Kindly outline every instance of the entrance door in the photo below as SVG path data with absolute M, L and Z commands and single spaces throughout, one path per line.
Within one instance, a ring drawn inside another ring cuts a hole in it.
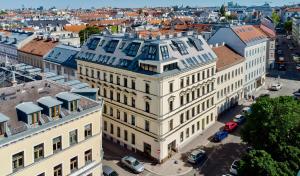
M 151 145 L 146 143 L 144 143 L 144 153 L 149 156 L 151 156 Z
M 168 150 L 170 154 L 173 150 L 174 151 L 176 152 L 176 140 L 172 141 L 172 142 L 168 144 Z

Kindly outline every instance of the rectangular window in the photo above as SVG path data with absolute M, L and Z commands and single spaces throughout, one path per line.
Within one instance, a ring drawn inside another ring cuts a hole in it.
M 92 162 L 92 149 L 90 149 L 84 152 L 85 158 L 85 164 L 87 164 L 91 162 Z
M 13 172 L 18 171 L 16 170 L 20 169 L 24 167 L 24 152 L 20 152 L 18 153 L 13 155 L 12 158 Z
M 43 158 L 44 158 L 44 144 L 40 144 L 34 147 L 34 161 L 37 161 Z
M 107 132 L 107 122 L 105 120 L 103 125 L 104 127 L 103 126 L 105 132 L 106 130 Z
M 54 138 L 53 141 L 53 151 L 54 153 L 60 151 L 62 149 L 62 145 L 61 136 Z
M 180 122 L 181 124 L 184 123 L 184 114 L 182 114 L 184 113 L 180 114 Z
M 160 48 L 163 60 L 166 59 L 170 58 L 169 57 L 169 54 L 167 46 L 160 46 Z
M 197 124 L 197 132 L 200 128 L 200 121 L 198 121 Z
M 169 90 L 171 94 L 173 91 L 173 83 L 169 83 Z
M 149 102 L 145 102 L 145 111 L 149 113 L 150 111 L 150 103 Z
M 62 176 L 63 175 L 62 170 L 62 164 L 60 164 L 54 167 L 54 176 Z
M 181 132 L 180 135 L 180 142 L 182 142 L 184 138 L 183 132 Z
M 150 92 L 150 85 L 147 83 L 145 83 L 145 92 L 149 94 Z
M 127 87 L 127 78 L 124 78 L 124 87 Z
M 85 139 L 86 139 L 92 136 L 92 124 L 89 124 L 85 126 L 84 135 L 85 135 Z
M 120 137 L 120 127 L 117 127 L 117 137 Z
M 189 128 L 187 128 L 186 131 L 186 138 L 190 137 L 189 136 Z
M 78 168 L 78 157 L 75 157 L 71 159 L 70 162 L 70 168 L 71 172 L 73 172 L 77 170 Z
M 180 88 L 182 89 L 184 86 L 184 79 L 182 79 L 184 78 L 180 79 Z
M 73 145 L 77 143 L 78 141 L 77 142 L 78 139 L 77 134 L 77 130 L 77 129 L 70 132 L 69 133 L 69 141 L 70 145 Z
M 195 130 L 195 126 L 193 124 L 192 126 L 192 134 L 194 134 Z
M 128 134 L 127 130 L 124 130 L 124 140 L 127 141 L 128 139 Z
M 114 128 L 113 124 L 110 124 L 110 133 L 113 134 L 114 134 Z
M 133 132 L 131 135 L 131 142 L 134 146 L 135 144 L 135 134 Z
M 135 100 L 132 96 L 131 103 L 132 103 L 132 107 L 135 107 Z
M 131 117 L 131 125 L 135 126 L 135 116 L 133 114 Z
M 149 132 L 150 128 L 150 122 L 146 120 L 145 121 L 145 130 Z
M 132 89 L 135 89 L 135 81 L 133 80 L 132 79 L 131 84 Z
M 172 131 L 173 129 L 173 120 L 172 118 L 169 122 L 169 131 Z

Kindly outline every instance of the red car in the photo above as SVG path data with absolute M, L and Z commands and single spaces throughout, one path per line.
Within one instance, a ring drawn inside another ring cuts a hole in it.
M 237 128 L 238 124 L 236 122 L 230 121 L 232 122 L 227 122 L 225 125 L 224 130 L 228 132 L 232 132 L 233 131 Z

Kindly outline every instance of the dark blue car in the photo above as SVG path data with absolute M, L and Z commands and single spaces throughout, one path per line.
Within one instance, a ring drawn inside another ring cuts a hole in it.
M 221 131 L 217 132 L 214 136 L 214 138 L 213 138 L 215 142 L 219 142 L 226 138 L 228 136 L 228 132 L 226 131 Z

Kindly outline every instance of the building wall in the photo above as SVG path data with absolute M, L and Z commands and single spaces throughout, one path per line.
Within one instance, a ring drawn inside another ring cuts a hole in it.
M 245 66 L 244 71 L 245 69 L 245 74 L 244 83 L 245 89 L 244 91 L 246 96 L 251 95 L 263 85 L 265 84 L 265 77 L 266 67 L 265 69 L 266 64 L 267 46 L 267 42 L 263 42 L 256 44 L 245 48 Z
M 43 68 L 45 72 L 50 72 L 54 73 L 58 75 L 61 75 L 65 77 L 66 81 L 73 80 L 77 79 L 77 75 L 76 70 L 71 68 L 62 66 L 62 65 L 44 60 L 43 63 Z
M 144 149 L 144 143 L 151 145 L 151 149 L 150 156 L 156 159 L 160 162 L 164 161 L 172 152 L 167 148 L 171 142 L 176 141 L 172 147 L 175 151 L 194 137 L 201 133 L 215 122 L 216 116 L 215 99 L 215 63 L 193 69 L 186 72 L 162 78 L 158 78 L 125 70 L 78 60 L 78 76 L 79 80 L 99 89 L 98 95 L 104 97 L 105 103 L 103 110 L 103 132 L 106 137 L 130 149 L 146 153 Z M 150 105 L 150 111 L 146 112 L 145 107 L 148 101 Z M 149 93 L 145 92 L 146 83 L 150 86 Z M 180 105 L 180 96 L 184 96 L 184 104 Z M 135 144 L 132 143 L 131 134 L 135 134 Z M 201 77 L 204 71 L 206 76 L 209 69 L 210 76 Z M 135 89 L 132 88 L 131 81 L 135 80 Z M 149 130 L 146 130 L 146 122 L 150 122 Z M 131 98 L 135 99 L 135 107 L 132 106 Z M 173 91 L 170 92 L 170 83 L 173 83 Z M 124 78 L 127 78 L 127 88 L 124 84 Z M 173 109 L 170 109 L 170 102 L 173 101 Z M 184 82 L 184 86 L 180 87 L 182 78 Z M 125 130 L 127 131 L 128 139 L 125 139 Z M 117 77 L 120 77 L 120 84 L 117 83 Z M 135 118 L 134 125 L 132 122 L 133 115 Z M 110 83 L 110 75 L 114 79 Z M 181 133 L 185 133 L 181 141 Z M 197 77 L 198 72 L 200 76 L 198 82 Z M 206 92 L 208 84 L 210 91 Z M 118 92 L 120 95 L 120 101 L 118 101 Z M 127 96 L 127 106 L 124 100 Z M 180 121 L 181 115 L 185 121 Z M 187 79 L 191 80 L 187 86 Z M 199 96 L 197 96 L 197 89 L 199 89 Z M 120 130 L 120 137 L 118 134 L 118 127 Z M 106 82 L 104 79 L 104 73 L 106 76 Z M 204 94 L 201 87 L 204 87 Z M 124 118 L 127 113 L 127 120 Z M 187 128 L 190 133 L 187 135 Z M 199 111 L 196 110 L 199 105 Z M 199 122 L 199 128 L 196 127 Z M 100 74 L 98 78 L 98 70 Z M 192 82 L 193 78 L 194 74 L 194 82 Z M 187 103 L 187 95 L 189 99 Z M 111 90 L 113 97 L 111 97 Z
M 81 174 L 83 175 L 87 175 L 91 173 L 94 175 L 101 175 L 102 171 L 102 141 L 101 122 L 102 120 L 101 115 L 101 111 L 97 111 L 86 114 L 83 118 L 79 118 L 64 124 L 47 129 L 42 132 L 37 133 L 11 144 L 0 147 L 1 165 L 0 175 L 12 175 L 21 176 L 30 175 L 35 176 L 44 172 L 47 175 L 53 175 L 53 168 L 62 163 L 63 175 L 70 175 L 70 159 L 76 156 L 78 157 L 78 171 L 87 170 Z M 13 173 L 12 172 L 12 155 L 24 151 L 24 161 L 25 167 Z M 34 146 L 41 144 L 42 142 L 44 145 L 44 158 L 38 161 L 34 162 Z M 52 140 L 58 136 L 62 136 L 62 150 L 56 153 L 53 153 Z M 78 130 L 78 143 L 71 146 L 69 144 L 69 132 L 76 129 Z M 92 137 L 85 139 L 84 136 L 84 126 L 88 124 L 92 124 Z M 92 148 L 92 163 L 85 165 L 84 152 Z M 75 176 L 80 174 L 73 172 Z
M 17 60 L 20 62 L 30 65 L 37 68 L 41 68 L 43 71 L 43 57 L 41 56 L 39 56 L 23 52 L 22 51 L 18 51 L 18 56 Z
M 243 99 L 243 86 L 244 80 L 243 82 L 244 76 L 244 62 L 239 63 L 223 70 L 219 71 L 217 71 L 217 78 L 216 103 L 218 115 L 235 105 L 242 99 Z
M 300 46 L 300 18 L 293 18 L 292 32 L 292 36 L 293 40 L 296 44 Z

